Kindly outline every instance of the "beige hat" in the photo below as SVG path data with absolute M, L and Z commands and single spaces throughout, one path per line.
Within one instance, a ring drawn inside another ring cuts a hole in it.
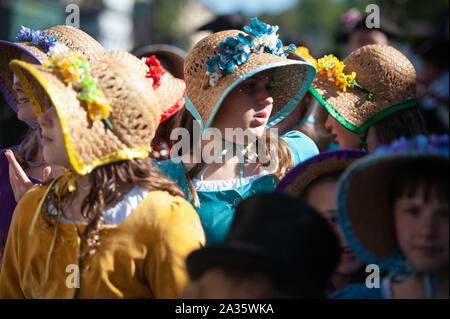
M 17 112 L 17 98 L 13 89 L 13 74 L 8 65 L 11 60 L 16 59 L 20 59 L 22 54 L 26 54 L 38 63 L 42 63 L 51 54 L 57 51 L 69 49 L 81 53 L 86 57 L 88 61 L 105 57 L 105 50 L 96 40 L 86 33 L 79 29 L 71 26 L 59 25 L 61 26 L 55 26 L 43 31 L 35 31 L 31 29 L 23 27 L 20 29 L 16 38 L 17 42 L 12 42 L 0 40 L 0 89 L 8 102 L 15 112 Z
M 160 124 L 184 107 L 186 86 L 184 80 L 176 78 L 161 66 L 156 56 L 146 57 L 139 59 L 135 56 L 125 51 L 109 51 L 108 56 L 114 57 L 122 61 L 126 64 L 136 69 L 150 80 L 153 84 L 152 86 L 159 101 L 159 105 L 162 114 Z M 156 81 L 160 81 L 160 85 L 155 84 Z
M 367 130 L 371 125 L 390 114 L 403 109 L 417 106 L 416 97 L 416 73 L 413 65 L 403 54 L 393 47 L 385 45 L 367 45 L 353 52 L 343 60 L 343 73 L 347 75 L 355 73 L 357 86 L 349 88 L 345 91 L 341 90 L 336 83 L 336 78 L 328 72 L 320 72 L 320 67 L 312 86 L 311 92 L 333 117 L 346 128 L 358 134 Z
M 148 57 L 154 55 L 160 60 L 166 71 L 170 71 L 173 76 L 180 79 L 184 78 L 183 70 L 184 62 L 187 52 L 175 46 L 166 44 L 153 44 L 142 47 L 133 53 L 139 58 Z
M 261 23 L 256 19 L 252 19 L 252 25 L 244 27 L 244 32 L 236 30 L 231 30 L 215 33 L 204 38 L 200 41 L 189 51 L 185 61 L 184 70 L 186 82 L 186 106 L 192 114 L 202 125 L 202 131 L 211 126 L 212 122 L 222 103 L 229 93 L 241 82 L 264 70 L 274 69 L 273 77 L 272 94 L 274 100 L 272 113 L 266 127 L 269 128 L 283 119 L 295 108 L 306 92 L 315 75 L 315 68 L 309 62 L 287 59 L 284 55 L 283 47 L 275 33 L 278 28 Z M 226 67 L 222 71 L 220 63 L 226 63 Z M 259 32 L 262 28 L 265 32 Z M 229 52 L 233 52 L 230 57 Z
M 37 100 L 40 91 L 44 90 L 55 107 L 60 120 L 66 148 L 70 162 L 76 173 L 83 175 L 90 173 L 94 168 L 110 163 L 128 159 L 147 157 L 150 150 L 150 144 L 159 123 L 161 113 L 158 105 L 158 101 L 150 84 L 144 75 L 125 64 L 119 59 L 112 57 L 89 62 L 81 55 L 70 51 L 54 55 L 41 66 L 28 63 L 18 60 L 13 60 L 10 65 L 14 73 L 18 76 L 38 116 L 42 110 Z M 32 87 L 29 83 L 33 79 L 37 84 Z M 79 83 L 88 83 L 86 87 Z

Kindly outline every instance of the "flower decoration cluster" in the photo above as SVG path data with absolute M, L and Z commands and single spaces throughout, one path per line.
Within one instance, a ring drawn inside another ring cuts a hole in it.
M 162 66 L 160 62 L 156 57 L 155 55 L 151 55 L 153 56 L 141 58 L 143 59 L 142 60 L 148 67 L 149 68 L 146 75 L 153 87 L 155 89 L 159 88 L 162 83 L 164 80 L 164 76 L 166 72 Z
M 18 32 L 15 39 L 16 42 L 30 42 L 34 45 L 42 47 L 46 51 L 49 56 L 51 56 L 55 54 L 69 51 L 69 48 L 63 43 L 57 41 L 59 36 L 55 35 L 46 35 L 45 31 L 36 30 L 22 26 Z
M 407 139 L 403 137 L 394 141 L 391 145 L 384 145 L 380 146 L 376 149 L 375 154 L 398 153 L 412 153 L 439 154 L 449 156 L 449 135 L 440 135 L 434 134 L 427 136 L 420 134 L 413 138 Z
M 206 61 L 207 67 L 207 73 L 208 79 L 203 88 L 212 87 L 216 86 L 220 78 L 227 73 L 234 73 L 239 66 L 247 61 L 252 53 L 261 53 L 265 52 L 279 56 L 286 56 L 282 43 L 277 34 L 278 26 L 272 26 L 265 23 L 261 22 L 256 18 L 251 18 L 251 26 L 246 26 L 242 29 L 248 34 L 238 33 L 237 38 L 229 37 L 224 41 L 218 43 L 220 50 L 219 54 Z
M 334 56 L 330 54 L 318 59 L 316 67 L 317 71 L 321 74 L 325 74 L 327 73 L 334 76 L 336 85 L 344 92 L 346 93 L 347 87 L 352 88 L 357 88 L 361 90 L 366 93 L 365 98 L 369 100 L 373 98 L 373 94 L 363 87 L 357 83 L 356 79 L 356 75 L 355 71 L 350 74 L 344 74 L 343 70 L 345 66 L 343 62 L 338 59 Z
M 92 121 L 102 120 L 112 131 L 112 126 L 108 119 L 110 111 L 110 106 L 109 101 L 105 98 L 103 94 L 97 87 L 97 80 L 90 75 L 90 68 L 89 64 L 84 56 L 74 51 L 72 51 L 55 54 L 44 62 L 43 65 L 46 68 L 57 68 L 66 83 L 72 83 L 74 88 L 78 91 L 77 98 L 87 102 L 87 109 L 89 116 Z

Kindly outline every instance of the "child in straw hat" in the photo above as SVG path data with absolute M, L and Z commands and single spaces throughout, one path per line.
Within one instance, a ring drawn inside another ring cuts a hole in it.
M 88 60 L 104 57 L 105 52 L 102 46 L 90 36 L 77 28 L 66 26 L 55 26 L 44 31 L 34 30 L 22 26 L 18 32 L 14 43 L 0 39 L 0 90 L 17 115 L 19 119 L 24 121 L 30 126 L 27 135 L 20 145 L 13 147 L 9 150 L 0 150 L 0 203 L 2 203 L 2 214 L 0 214 L 0 249 L 5 244 L 13 212 L 17 203 L 27 190 L 43 179 L 57 176 L 62 171 L 61 167 L 49 165 L 42 157 L 42 144 L 40 140 L 40 132 L 32 106 L 19 80 L 7 66 L 12 59 L 20 59 L 27 62 L 40 64 L 47 58 L 55 53 L 71 49 L 84 54 Z M 34 81 L 29 84 L 34 86 Z
M 326 110 L 329 114 L 325 127 L 330 130 L 336 141 L 341 148 L 359 148 L 373 151 L 378 145 L 389 144 L 394 140 L 403 136 L 407 138 L 426 133 L 423 119 L 418 111 L 416 97 L 416 73 L 412 64 L 404 55 L 394 48 L 386 45 L 368 45 L 355 50 L 341 62 L 336 57 L 329 55 L 317 60 L 316 67 L 318 73 L 310 91 Z
M 277 185 L 275 192 L 282 193 L 303 199 L 317 211 L 323 218 L 327 220 L 336 232 L 339 238 L 341 250 L 340 263 L 334 272 L 328 287 L 328 294 L 334 293 L 336 290 L 340 290 L 352 283 L 360 282 L 364 282 L 365 274 L 362 261 L 356 256 L 343 236 L 341 228 L 338 223 L 337 216 L 337 206 L 336 199 L 338 179 L 347 167 L 368 153 L 360 150 L 350 149 L 344 150 L 326 151 L 321 153 L 294 167 Z
M 308 62 L 287 59 L 281 42 L 276 35 L 278 28 L 260 22 L 254 17 L 250 26 L 246 26 L 243 32 L 232 30 L 215 33 L 201 40 L 188 54 L 185 62 L 186 106 L 180 117 L 185 121 L 180 126 L 188 130 L 180 130 L 180 147 L 172 147 L 171 159 L 160 163 L 161 170 L 175 181 L 195 205 L 202 221 L 208 244 L 219 243 L 224 240 L 237 205 L 244 199 L 254 194 L 273 191 L 277 181 L 294 165 L 318 153 L 317 147 L 309 137 L 297 131 L 290 132 L 281 138 L 268 130 L 292 111 L 304 95 L 315 74 L 315 68 Z M 182 152 L 180 157 L 176 157 L 178 151 Z M 187 139 L 188 150 L 184 148 Z
M 376 278 L 369 282 L 376 287 L 370 288 L 364 284 L 350 286 L 332 296 L 334 298 L 449 298 L 449 184 L 448 180 L 449 166 L 449 143 L 448 136 L 430 136 L 419 135 L 412 139 L 399 139 L 389 146 L 379 147 L 374 154 L 361 159 L 351 165 L 340 178 L 338 189 L 338 216 L 345 238 L 357 255 L 368 264 L 373 264 L 388 272 L 388 276 L 382 279 Z
M 15 211 L 5 252 L 3 268 L 0 278 L 0 298 L 177 298 L 187 280 L 184 264 L 185 257 L 204 242 L 204 235 L 199 218 L 194 209 L 183 197 L 182 191 L 157 171 L 147 159 L 151 140 L 161 117 L 158 101 L 148 80 L 141 74 L 118 59 L 110 57 L 88 63 L 83 55 L 71 51 L 52 56 L 42 67 L 14 59 L 10 65 L 23 84 L 31 101 L 35 102 L 40 90 L 46 93 L 39 103 L 33 103 L 42 130 L 43 154 L 50 163 L 65 166 L 65 171 L 51 182 L 36 185 L 22 199 Z M 32 78 L 39 84 L 32 88 L 28 84 Z
M 183 108 L 185 103 L 185 97 L 186 85 L 184 80 L 173 76 L 168 70 L 163 67 L 159 60 L 155 55 L 147 56 L 142 56 L 141 59 L 125 51 L 110 51 L 107 54 L 121 60 L 131 67 L 135 68 L 139 72 L 144 74 L 151 84 L 159 101 L 159 105 L 162 114 L 160 122 L 151 146 L 152 150 L 151 157 L 157 160 L 164 160 L 169 158 L 170 149 L 173 144 L 170 138 L 170 132 L 175 114 Z

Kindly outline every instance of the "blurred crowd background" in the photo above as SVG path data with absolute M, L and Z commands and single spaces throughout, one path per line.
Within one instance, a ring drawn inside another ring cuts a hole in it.
M 187 51 L 200 39 L 210 33 L 228 29 L 240 29 L 249 23 L 251 17 L 257 16 L 262 21 L 280 27 L 281 40 L 287 45 L 291 43 L 308 47 L 312 55 L 317 58 L 327 54 L 333 54 L 341 59 L 360 46 L 371 43 L 384 43 L 396 47 L 414 63 L 418 77 L 417 92 L 423 114 L 431 131 L 437 133 L 448 133 L 448 72 L 449 0 L 255 0 L 75 0 L 0 0 L 0 39 L 12 41 L 21 25 L 41 30 L 57 25 L 78 22 L 72 17 L 74 3 L 79 9 L 79 27 L 99 41 L 108 50 L 124 50 L 135 52 L 148 44 L 169 44 Z M 26 124 L 19 121 L 0 96 L 0 149 L 17 144 L 26 128 Z M 380 8 L 380 29 L 366 29 L 366 7 L 375 3 Z

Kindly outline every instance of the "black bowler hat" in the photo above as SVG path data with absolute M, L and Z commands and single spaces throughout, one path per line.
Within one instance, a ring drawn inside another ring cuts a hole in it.
M 245 200 L 238 206 L 228 234 L 223 244 L 217 245 L 210 245 L 193 252 L 187 258 L 187 268 L 189 276 L 193 280 L 199 279 L 206 270 L 216 267 L 233 267 L 263 272 L 276 282 L 303 290 L 311 290 L 310 297 L 320 296 L 325 291 L 333 273 L 339 263 L 341 251 L 338 239 L 330 225 L 312 208 L 302 200 L 282 194 L 271 193 L 255 195 Z

